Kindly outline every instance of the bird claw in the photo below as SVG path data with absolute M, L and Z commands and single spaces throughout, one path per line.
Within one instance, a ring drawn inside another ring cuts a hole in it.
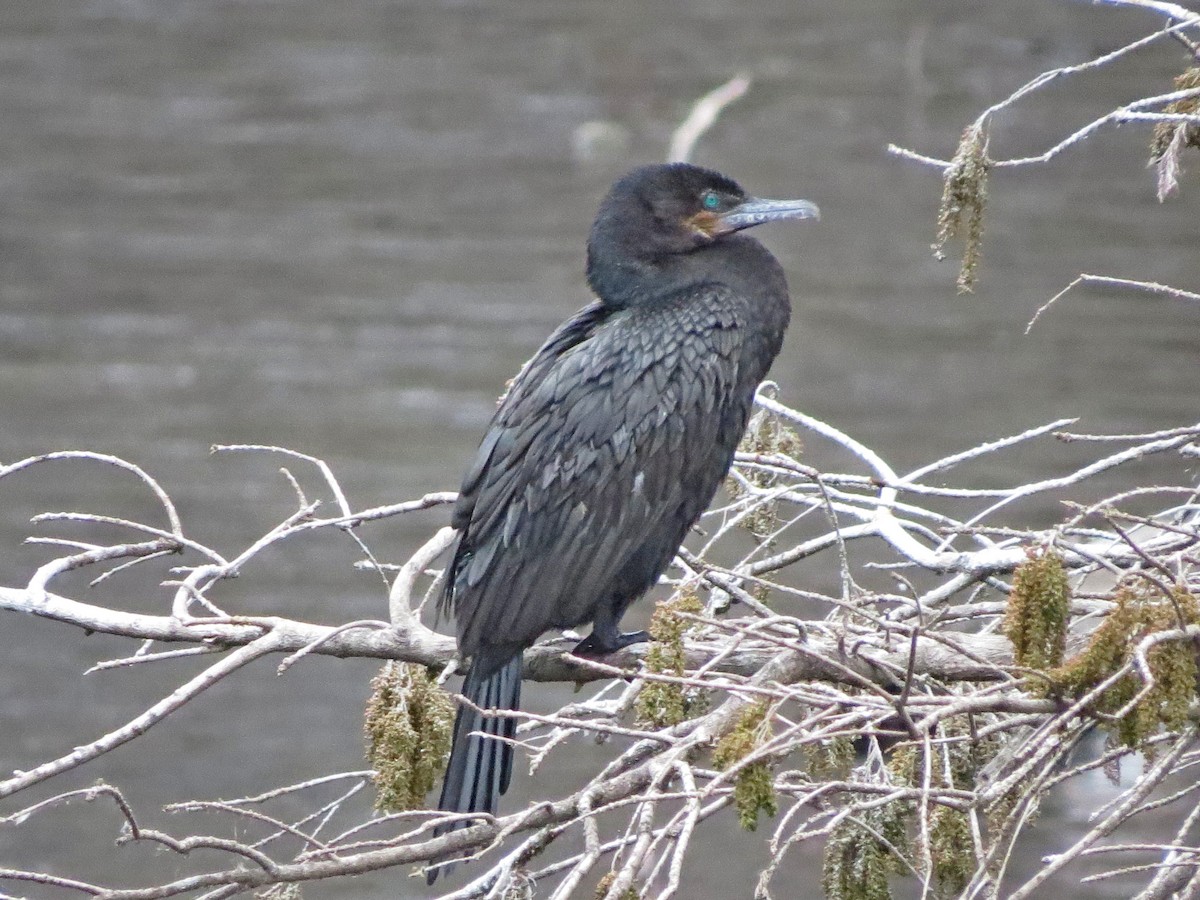
M 594 657 L 603 656 L 613 653 L 633 644 L 651 641 L 651 635 L 645 630 L 635 632 L 616 632 L 610 635 L 599 636 L 594 632 L 576 645 L 571 654 L 577 656 Z

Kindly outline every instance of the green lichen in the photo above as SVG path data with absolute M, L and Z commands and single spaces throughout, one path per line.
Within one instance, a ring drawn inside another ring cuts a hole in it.
M 1177 129 L 1185 129 L 1187 134 L 1186 144 L 1200 150 L 1200 126 L 1189 123 L 1158 122 L 1154 127 L 1151 148 L 1151 160 L 1155 162 L 1161 158 L 1174 138 Z M 1171 102 L 1162 108 L 1164 113 L 1183 115 L 1200 115 L 1200 95 Z M 1190 67 L 1174 79 L 1174 90 L 1179 91 L 1200 89 L 1200 67 Z
M 957 897 L 973 875 L 976 865 L 969 818 L 965 811 L 935 803 L 929 807 L 929 854 L 932 864 L 932 874 L 939 897 Z M 939 724 L 936 754 L 930 769 L 932 787 L 974 791 L 980 772 L 1002 747 L 999 739 L 978 740 L 972 736 L 970 719 L 964 715 L 946 719 Z M 913 743 L 901 746 L 893 751 L 887 765 L 893 783 L 917 788 L 923 784 L 926 765 L 923 745 Z M 920 834 L 912 825 L 916 807 L 902 803 L 909 811 L 909 832 L 913 837 L 912 845 L 906 845 L 911 859 L 919 861 L 924 855 L 916 844 Z
M 937 223 L 938 231 L 932 249 L 936 259 L 944 259 L 946 243 L 955 238 L 962 238 L 965 246 L 957 283 L 958 293 L 972 293 L 976 284 L 983 230 L 983 215 L 987 202 L 987 180 L 991 163 L 986 154 L 986 136 L 983 126 L 977 123 L 970 126 L 964 131 L 955 155 L 944 174 L 944 185 Z
M 1178 177 L 1181 171 L 1180 156 L 1182 149 L 1186 147 L 1200 149 L 1200 126 L 1192 122 L 1157 122 L 1154 127 L 1150 150 L 1150 164 L 1158 168 L 1159 180 L 1158 194 L 1160 202 L 1178 186 Z M 1200 94 L 1171 102 L 1162 108 L 1163 113 L 1181 115 L 1200 115 Z M 1178 91 L 1200 89 L 1200 67 L 1191 67 L 1174 79 L 1174 88 Z
M 848 737 L 838 737 L 831 739 L 817 742 L 806 750 L 806 768 L 809 776 L 815 781 L 823 781 L 844 779 L 849 773 L 855 760 L 855 752 L 852 739 Z
M 907 829 L 912 810 L 911 803 L 897 801 L 866 810 L 858 815 L 845 818 L 833 831 L 826 845 L 823 868 L 823 885 L 828 900 L 891 900 L 890 876 L 909 872 L 906 862 L 898 856 L 908 844 Z
M 929 811 L 930 853 L 934 880 L 942 897 L 959 897 L 977 867 L 969 817 L 965 811 L 935 803 Z M 969 716 L 951 717 L 940 724 L 940 737 L 950 739 L 939 748 L 946 764 L 933 766 L 933 781 L 936 787 L 972 791 L 976 789 L 980 770 L 991 761 L 1002 746 L 999 739 L 979 740 L 972 734 Z
M 594 896 L 595 900 L 604 900 L 609 890 L 617 879 L 617 873 L 613 872 L 609 872 L 602 877 L 597 884 Z M 636 887 L 632 886 L 623 891 L 618 900 L 639 900 L 639 893 Z
M 803 451 L 802 441 L 796 431 L 777 415 L 766 410 L 761 410 L 752 416 L 738 448 L 740 452 L 761 455 L 774 455 L 797 459 Z M 738 520 L 739 526 L 747 530 L 760 540 L 769 540 L 779 527 L 778 502 L 773 500 L 759 503 Z M 769 490 L 778 486 L 782 480 L 780 475 L 755 467 L 739 470 L 746 480 L 759 489 Z M 735 502 L 751 495 L 741 481 L 731 476 L 726 481 L 726 488 Z
M 1030 551 L 1028 560 L 1016 568 L 1006 617 L 1003 624 L 1003 632 L 1013 643 L 1016 666 L 1039 670 L 1055 667 L 1062 663 L 1070 612 L 1070 590 L 1066 571 L 1060 556 L 1051 549 L 1040 552 Z
M 450 697 L 438 687 L 425 668 L 416 664 L 387 662 L 372 682 L 372 692 L 365 710 L 365 729 L 368 759 L 375 771 L 376 809 L 387 813 L 422 808 L 426 794 L 432 789 L 444 766 L 450 747 L 454 705 Z
M 1049 673 L 1050 682 L 1042 692 L 1076 698 L 1087 694 L 1129 662 L 1134 649 L 1149 635 L 1200 623 L 1200 610 L 1195 596 L 1182 587 L 1174 587 L 1169 598 L 1152 589 L 1122 584 L 1113 598 L 1116 605 L 1092 635 L 1083 652 Z M 1189 708 L 1196 697 L 1197 664 L 1195 643 L 1190 640 L 1164 640 L 1150 648 L 1145 657 L 1154 683 L 1148 693 L 1118 719 L 1111 719 L 1136 697 L 1145 684 L 1136 671 L 1123 676 L 1101 694 L 1092 706 L 1115 741 L 1153 757 L 1156 749 L 1145 742 L 1162 731 L 1179 731 L 1187 722 Z
M 942 895 L 957 897 L 970 881 L 975 869 L 975 860 L 969 819 L 965 812 L 942 805 L 934 805 L 930 812 L 930 834 L 933 874 Z
M 652 617 L 649 629 L 652 640 L 646 654 L 646 667 L 649 672 L 682 677 L 687 669 L 683 638 L 693 624 L 678 614 L 682 612 L 697 614 L 703 612 L 703 604 L 693 592 L 683 592 L 676 597 L 658 604 Z M 636 710 L 637 719 L 640 723 L 660 728 L 678 724 L 698 714 L 705 706 L 703 695 L 681 685 L 651 680 L 644 685 L 638 696 Z
M 920 778 L 919 774 L 923 765 L 923 754 L 919 745 L 909 743 L 900 745 L 893 750 L 887 762 L 887 768 L 893 782 L 900 785 L 910 786 L 918 782 Z
M 777 811 L 777 802 L 770 765 L 766 760 L 758 760 L 742 767 L 737 774 L 734 789 L 734 801 L 742 827 L 750 831 L 756 830 L 760 813 L 773 817 Z M 763 744 L 770 736 L 768 703 L 764 701 L 747 707 L 740 714 L 732 729 L 721 738 L 713 752 L 713 763 L 718 769 L 725 770 L 735 766 Z

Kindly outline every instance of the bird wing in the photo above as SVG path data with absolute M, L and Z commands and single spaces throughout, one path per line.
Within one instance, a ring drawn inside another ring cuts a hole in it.
M 462 531 L 444 597 L 455 613 L 463 652 L 472 654 L 480 645 L 528 645 L 549 627 L 572 627 L 592 618 L 599 603 L 617 593 L 629 600 L 652 585 L 720 484 L 744 427 L 755 385 L 743 386 L 739 371 L 745 307 L 726 292 L 708 286 L 652 305 L 615 311 L 593 303 L 560 328 L 522 371 L 502 403 L 465 478 L 453 522 Z

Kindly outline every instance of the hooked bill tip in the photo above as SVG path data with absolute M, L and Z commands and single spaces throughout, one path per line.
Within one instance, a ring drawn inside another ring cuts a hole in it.
M 720 217 L 722 224 L 730 230 L 737 230 L 775 221 L 798 219 L 820 219 L 820 211 L 816 204 L 806 200 L 767 200 L 752 198 L 731 209 Z

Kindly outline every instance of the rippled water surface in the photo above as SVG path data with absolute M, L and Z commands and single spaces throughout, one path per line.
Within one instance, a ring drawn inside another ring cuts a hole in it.
M 234 554 L 294 507 L 277 457 L 208 454 L 211 443 L 253 442 L 292 447 L 328 460 L 357 508 L 455 487 L 503 384 L 554 325 L 587 300 L 581 247 L 597 200 L 621 170 L 663 156 L 671 131 L 696 97 L 740 70 L 755 84 L 702 141 L 697 160 L 729 172 L 761 196 L 808 196 L 823 207 L 823 222 L 762 235 L 788 269 L 798 315 L 774 374 L 785 401 L 837 424 L 902 467 L 1066 415 L 1095 431 L 1148 430 L 1196 420 L 1200 308 L 1145 296 L 1081 290 L 1059 302 L 1028 337 L 1022 330 L 1035 309 L 1083 270 L 1200 287 L 1195 170 L 1171 203 L 1155 202 L 1143 129 L 1109 132 L 1045 167 L 994 174 L 979 293 L 955 297 L 953 264 L 933 262 L 928 251 L 940 188 L 937 175 L 884 154 L 889 141 L 948 156 L 965 122 L 1039 72 L 1114 48 L 1155 26 L 1152 20 L 1076 3 L 1016 2 L 972 8 L 957 3 L 625 2 L 184 2 L 180 0 L 95 0 L 91 2 L 8 2 L 0 16 L 0 460 L 77 447 L 119 455 L 148 469 L 172 493 L 193 536 Z M 226 797 L 361 764 L 360 709 L 375 664 L 314 659 L 279 678 L 251 670 L 228 680 L 137 742 L 66 778 L 58 790 L 103 778 L 120 783 L 151 824 L 173 825 L 162 804 L 193 797 Z M 163 665 L 158 684 L 141 671 L 78 675 L 97 660 L 129 652 L 126 643 L 4 613 L 0 621 L 0 771 L 26 767 L 90 740 L 136 714 L 200 664 Z M 379 578 L 350 569 L 358 548 L 327 536 L 271 552 L 223 595 L 232 609 L 338 622 L 384 614 Z M 70 509 L 155 517 L 155 505 L 133 477 L 92 465 L 57 463 L 0 483 L 0 584 L 19 585 L 49 551 L 20 545 L 35 512 Z M 995 123 L 994 155 L 1035 153 L 1119 102 L 1166 89 L 1185 60 L 1169 43 L 1106 71 L 1063 84 Z M 42 825 L 0 834 L 0 865 L 41 866 L 103 882 L 139 882 L 183 865 L 143 846 L 109 849 L 115 814 L 95 806 L 50 814 Z M 742 897 L 763 841 L 728 833 L 693 862 L 688 897 Z M 1074 830 L 1108 789 L 1101 780 L 1042 813 L 1027 867 Z M 999 483 L 1059 473 L 1079 459 L 1050 439 L 996 463 L 984 476 Z M 441 509 L 363 529 L 376 553 L 399 561 L 447 517 Z M 321 897 L 422 896 L 418 883 L 393 872 L 312 890 Z M 124 610 L 165 611 L 152 580 L 136 576 L 92 592 Z M 608 749 L 585 746 L 543 777 L 573 779 L 598 768 Z M 815 884 L 814 858 L 798 856 L 795 878 Z M 613 140 L 581 147 L 591 121 Z M 1085 896 L 1124 896 L 1120 886 L 1098 885 Z M 292 466 L 316 496 L 312 470 Z M 86 597 L 82 580 L 60 585 Z

